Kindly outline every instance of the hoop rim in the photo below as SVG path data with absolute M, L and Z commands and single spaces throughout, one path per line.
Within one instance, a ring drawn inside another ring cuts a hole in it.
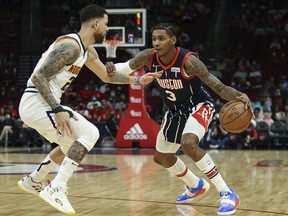
M 116 45 L 122 41 L 115 39 L 117 40 L 110 39 L 109 40 L 105 40 L 104 39 L 103 44 L 106 44 L 112 46 L 118 46 Z

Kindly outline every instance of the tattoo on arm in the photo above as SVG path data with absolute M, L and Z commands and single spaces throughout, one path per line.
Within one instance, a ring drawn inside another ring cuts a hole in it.
M 132 58 L 129 62 L 131 69 L 135 70 L 141 67 L 141 66 L 148 65 L 148 63 L 149 63 L 152 50 L 153 49 L 147 49 L 139 53 L 133 58 Z M 109 77 L 109 83 L 120 84 L 130 84 L 130 80 L 135 78 L 133 76 L 129 76 L 125 74 L 117 73 L 116 73 L 111 77 Z
M 60 104 L 58 104 L 49 87 L 49 80 L 54 76 L 66 65 L 71 64 L 79 57 L 80 51 L 79 47 L 76 44 L 72 43 L 62 43 L 49 54 L 43 64 L 41 68 L 33 75 L 32 80 L 33 83 L 47 103 L 53 108 L 58 106 Z
M 211 89 L 217 94 L 224 99 L 229 101 L 232 100 L 236 99 L 236 97 L 241 95 L 241 92 L 240 92 L 233 88 L 225 85 L 216 77 L 213 75 L 209 73 L 207 68 L 202 61 L 195 57 L 190 55 L 187 60 L 185 64 L 185 69 L 186 73 L 190 76 L 194 75 L 198 77 Z
M 206 67 L 203 62 L 199 60 L 196 56 L 192 55 L 189 55 L 186 62 L 185 63 L 185 71 L 188 76 L 194 76 L 192 75 L 199 76 L 200 76 L 204 74 L 208 71 Z
M 116 84 L 127 84 L 131 83 L 129 81 L 129 76 L 124 74 L 119 73 L 115 73 L 111 78 L 110 76 L 110 82 Z
M 129 64 L 130 64 L 131 69 L 135 70 L 145 65 L 148 66 L 148 65 L 150 61 L 152 50 L 153 49 L 146 49 L 137 54 L 134 58 L 130 60 Z
M 67 155 L 68 157 L 78 163 L 80 163 L 84 157 L 85 157 L 88 152 L 88 151 L 80 142 L 76 141 L 75 141 L 70 148 Z

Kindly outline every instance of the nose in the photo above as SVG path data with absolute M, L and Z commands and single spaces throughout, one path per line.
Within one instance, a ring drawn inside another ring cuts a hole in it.
M 159 42 L 160 41 L 157 40 L 153 41 L 153 45 L 154 47 L 158 47 L 159 46 Z
M 159 46 L 159 44 L 158 43 L 154 43 L 153 46 L 154 48 L 158 48 Z

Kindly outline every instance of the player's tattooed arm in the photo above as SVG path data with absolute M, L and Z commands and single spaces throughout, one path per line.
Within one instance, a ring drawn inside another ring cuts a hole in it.
M 68 157 L 78 163 L 80 163 L 83 158 L 85 157 L 88 152 L 88 151 L 82 144 L 77 141 L 75 141 L 70 148 L 68 152 Z
M 53 108 L 54 108 L 60 105 L 59 104 L 53 95 L 50 88 L 48 83 L 51 78 L 55 75 L 66 65 L 72 64 L 79 56 L 80 52 L 79 46 L 74 41 L 72 42 L 67 42 L 59 44 L 47 57 L 42 66 L 32 77 L 32 81 L 33 83 L 47 103 Z
M 224 99 L 230 101 L 230 100 L 234 100 L 238 97 L 242 95 L 242 93 L 231 87 L 225 85 L 216 77 L 210 73 L 209 73 L 207 68 L 203 62 L 196 57 L 192 55 L 190 55 L 185 63 L 185 71 L 188 76 L 192 76 L 194 75 L 200 78 L 203 82 L 204 83 L 217 94 Z
M 129 65 L 131 69 L 135 70 L 145 65 L 148 66 L 149 62 L 150 62 L 151 54 L 153 50 L 154 49 L 146 49 L 140 52 L 133 58 L 129 61 Z
M 153 50 L 151 49 L 145 49 L 137 54 L 136 56 L 129 61 L 129 65 L 131 69 L 135 70 L 145 65 L 148 66 L 149 62 L 150 62 L 151 54 Z M 134 79 L 134 77 L 125 75 L 125 74 L 120 73 L 116 73 L 111 77 L 109 82 L 114 83 L 130 83 L 132 82 L 128 80 Z

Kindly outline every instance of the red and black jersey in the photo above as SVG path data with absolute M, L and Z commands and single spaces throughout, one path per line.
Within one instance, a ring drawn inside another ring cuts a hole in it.
M 165 105 L 169 110 L 173 111 L 173 110 L 177 111 L 181 110 L 185 112 L 191 111 L 193 107 L 199 103 L 208 101 L 213 102 L 213 100 L 210 94 L 204 87 L 202 81 L 198 77 L 194 76 L 188 77 L 185 72 L 184 64 L 188 56 L 195 53 L 180 47 L 177 47 L 177 51 L 175 56 L 173 60 L 169 65 L 165 66 L 161 63 L 157 56 L 155 52 L 152 52 L 152 57 L 149 66 L 149 70 L 154 72 L 163 70 L 164 72 L 162 76 L 158 80 L 157 78 L 156 84 L 160 93 L 162 99 Z
M 155 81 L 161 97 L 165 105 L 168 109 L 161 124 L 162 131 L 165 138 L 167 141 L 175 143 L 180 143 L 182 134 L 187 121 L 190 115 L 191 115 L 195 112 L 200 112 L 202 109 L 209 110 L 209 120 L 214 111 L 213 99 L 209 93 L 204 87 L 202 81 L 196 76 L 187 77 L 184 66 L 188 56 L 194 53 L 178 46 L 176 54 L 172 62 L 166 66 L 161 63 L 155 52 L 152 52 L 152 57 L 149 66 L 149 70 L 154 72 L 163 70 L 164 72 L 162 76 Z M 202 119 L 202 114 L 200 113 L 201 117 Z

